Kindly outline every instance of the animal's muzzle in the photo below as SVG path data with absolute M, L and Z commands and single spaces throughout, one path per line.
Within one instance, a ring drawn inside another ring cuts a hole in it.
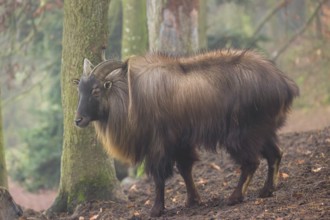
M 76 126 L 83 128 L 84 127 L 88 126 L 91 121 L 91 118 L 86 116 L 82 116 L 79 114 L 77 114 L 74 121 Z
M 83 117 L 79 117 L 75 119 L 75 125 L 78 126 L 79 126 L 79 124 L 83 121 Z

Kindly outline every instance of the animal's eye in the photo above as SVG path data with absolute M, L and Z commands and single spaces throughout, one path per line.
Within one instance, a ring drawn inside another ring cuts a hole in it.
M 92 91 L 92 95 L 97 97 L 98 96 L 100 95 L 100 89 L 98 88 L 94 88 Z
M 104 83 L 104 88 L 106 89 L 110 89 L 112 85 L 112 81 L 108 81 Z

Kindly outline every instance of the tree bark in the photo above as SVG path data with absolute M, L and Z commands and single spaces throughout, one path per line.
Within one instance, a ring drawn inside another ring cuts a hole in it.
M 152 51 L 163 51 L 176 54 L 179 53 L 188 53 L 196 51 L 200 48 L 200 39 L 199 22 L 201 21 L 200 4 L 198 0 L 166 0 L 168 1 L 160 0 L 147 0 L 148 33 L 149 35 L 149 49 Z
M 60 185 L 58 195 L 50 210 L 56 212 L 72 211 L 75 206 L 86 201 L 95 200 L 121 200 L 123 196 L 116 178 L 112 159 L 107 156 L 96 139 L 95 130 L 91 127 L 84 129 L 79 129 L 75 127 L 73 122 L 78 98 L 76 88 L 72 84 L 72 80 L 81 76 L 84 58 L 89 58 L 95 65 L 101 61 L 101 50 L 106 44 L 108 36 L 108 10 L 110 0 L 72 0 L 64 2 L 63 48 L 62 55 L 62 70 L 61 74 L 62 100 L 64 119 L 64 134 Z
M 0 92 L 0 186 L 2 186 L 6 188 L 8 188 L 7 170 L 6 167 L 5 156 L 5 152 L 3 138 L 2 118 L 2 114 L 1 109 L 2 108 L 1 101 L 1 91 Z M 0 89 L 1 90 L 1 87 Z
M 136 55 L 145 53 L 147 48 L 147 27 L 146 20 L 147 22 L 146 13 L 146 0 L 140 0 L 139 1 L 133 0 L 123 0 L 123 21 L 122 44 L 122 57 L 123 59 L 127 58 L 132 55 Z

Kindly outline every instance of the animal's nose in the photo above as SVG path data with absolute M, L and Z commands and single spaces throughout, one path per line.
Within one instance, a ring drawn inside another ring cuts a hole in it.
M 79 123 L 83 120 L 83 117 L 78 117 L 75 119 L 75 123 L 78 127 Z

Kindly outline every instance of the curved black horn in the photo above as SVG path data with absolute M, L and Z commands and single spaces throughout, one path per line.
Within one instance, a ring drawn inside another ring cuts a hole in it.
M 122 68 L 123 66 L 123 62 L 110 59 L 112 60 L 109 60 L 102 62 L 95 67 L 93 71 L 93 74 L 97 77 L 103 80 L 109 73 L 116 69 Z

